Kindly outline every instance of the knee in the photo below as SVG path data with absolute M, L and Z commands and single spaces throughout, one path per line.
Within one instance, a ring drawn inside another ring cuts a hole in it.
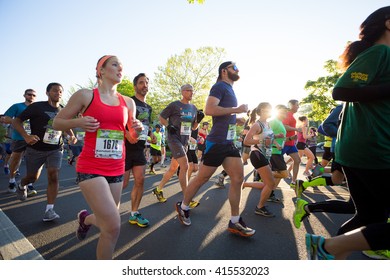
M 282 170 L 284 171 L 274 171 L 273 173 L 275 178 L 287 178 L 289 176 L 289 172 L 286 170 Z

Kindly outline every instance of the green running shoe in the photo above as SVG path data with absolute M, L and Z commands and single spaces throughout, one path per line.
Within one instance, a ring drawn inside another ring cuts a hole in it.
M 296 182 L 295 189 L 295 193 L 297 198 L 300 198 L 302 194 L 305 189 L 303 185 L 303 181 L 299 179 Z
M 298 198 L 297 197 L 295 208 L 293 215 L 293 220 L 294 226 L 298 229 L 299 229 L 301 225 L 301 221 L 304 221 L 302 220 L 310 215 L 310 213 L 307 213 L 304 208 L 308 203 L 308 202 L 302 199 Z
M 381 260 L 390 260 L 390 250 L 378 250 L 374 251 L 370 250 L 369 250 L 362 251 L 363 254 L 372 259 Z

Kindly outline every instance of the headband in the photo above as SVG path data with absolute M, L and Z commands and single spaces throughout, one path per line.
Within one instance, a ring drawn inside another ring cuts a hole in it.
M 106 61 L 112 57 L 114 56 L 112 55 L 106 55 L 102 57 L 98 62 L 96 69 L 96 74 L 97 78 L 101 78 L 101 74 L 100 70 Z

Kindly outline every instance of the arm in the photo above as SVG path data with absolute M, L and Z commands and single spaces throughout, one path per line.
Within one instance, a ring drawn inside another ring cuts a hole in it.
M 303 126 L 302 129 L 302 133 L 303 137 L 305 140 L 313 138 L 312 137 L 308 132 L 308 128 L 307 126 Z
M 30 135 L 25 131 L 22 120 L 19 118 L 17 117 L 12 120 L 12 125 L 15 130 L 23 137 L 27 144 L 32 145 L 33 145 L 39 141 L 41 139 L 36 135 Z
M 377 85 L 368 85 L 363 87 L 355 88 L 351 88 L 335 87 L 332 92 L 333 99 L 338 100 L 350 102 L 366 102 L 370 101 L 381 100 L 390 98 L 390 82 L 385 84 Z
M 218 105 L 220 101 L 219 99 L 213 96 L 209 96 L 207 99 L 205 107 L 205 113 L 206 115 L 215 116 L 220 116 L 236 114 L 244 113 L 248 111 L 248 106 L 247 104 L 243 104 L 237 107 L 229 107 L 225 108 Z
M 159 115 L 159 122 L 166 127 L 167 127 L 169 123 L 168 124 L 168 120 L 164 118 Z
M 138 141 L 139 132 L 143 131 L 143 126 L 141 122 L 137 119 L 136 118 L 136 106 L 133 99 L 130 98 L 126 96 L 123 96 L 126 102 L 128 110 L 128 115 L 127 128 L 128 130 L 125 135 L 126 137 L 130 142 L 130 143 L 134 143 L 134 139 L 136 139 L 135 143 L 136 142 Z M 130 141 L 131 138 L 133 142 Z
M 247 146 L 255 145 L 260 143 L 259 139 L 254 139 L 254 136 L 262 133 L 262 130 L 258 123 L 254 123 L 250 128 L 244 139 L 243 144 Z
M 99 128 L 100 124 L 95 118 L 89 116 L 85 117 L 78 118 L 74 118 L 78 113 L 83 111 L 88 106 L 92 99 L 92 90 L 81 89 L 73 94 L 69 100 L 67 104 L 56 116 L 53 121 L 53 129 L 60 131 L 68 131 L 71 136 L 73 132 L 70 133 L 70 128 L 80 127 L 86 131 L 91 132 L 95 131 Z

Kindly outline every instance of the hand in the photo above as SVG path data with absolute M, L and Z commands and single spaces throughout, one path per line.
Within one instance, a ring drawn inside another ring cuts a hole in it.
M 125 138 L 132 144 L 134 144 L 138 142 L 138 134 L 137 137 L 132 137 L 132 136 L 128 130 L 126 130 L 125 134 Z
M 244 113 L 246 113 L 248 110 L 248 106 L 247 104 L 243 104 L 238 107 L 237 108 L 237 114 Z
M 198 110 L 197 113 L 196 118 L 196 122 L 199 123 L 201 122 L 205 115 L 204 116 L 203 110 Z
M 178 130 L 178 128 L 171 124 L 167 126 L 167 130 L 169 133 L 170 134 L 176 134 L 176 133 Z
M 25 140 L 27 144 L 32 145 L 33 145 L 39 141 L 41 139 L 36 135 L 27 135 L 29 136 L 25 137 Z
M 240 117 L 242 118 L 236 118 L 236 124 L 239 126 L 243 126 L 244 125 L 246 121 L 244 117 Z
M 98 122 L 98 120 L 90 116 L 84 116 L 86 117 L 78 118 L 78 120 L 80 124 L 78 127 L 82 128 L 86 131 L 89 132 L 95 132 L 100 126 L 100 122 Z
M 78 140 L 77 139 L 74 135 L 72 136 L 68 136 L 67 138 L 69 143 L 72 144 L 76 144 Z
M 294 142 L 297 138 L 297 135 L 294 135 L 290 137 L 289 136 L 290 140 L 294 140 Z
M 284 134 L 282 133 L 280 133 L 273 136 L 276 138 L 283 138 L 284 136 Z

